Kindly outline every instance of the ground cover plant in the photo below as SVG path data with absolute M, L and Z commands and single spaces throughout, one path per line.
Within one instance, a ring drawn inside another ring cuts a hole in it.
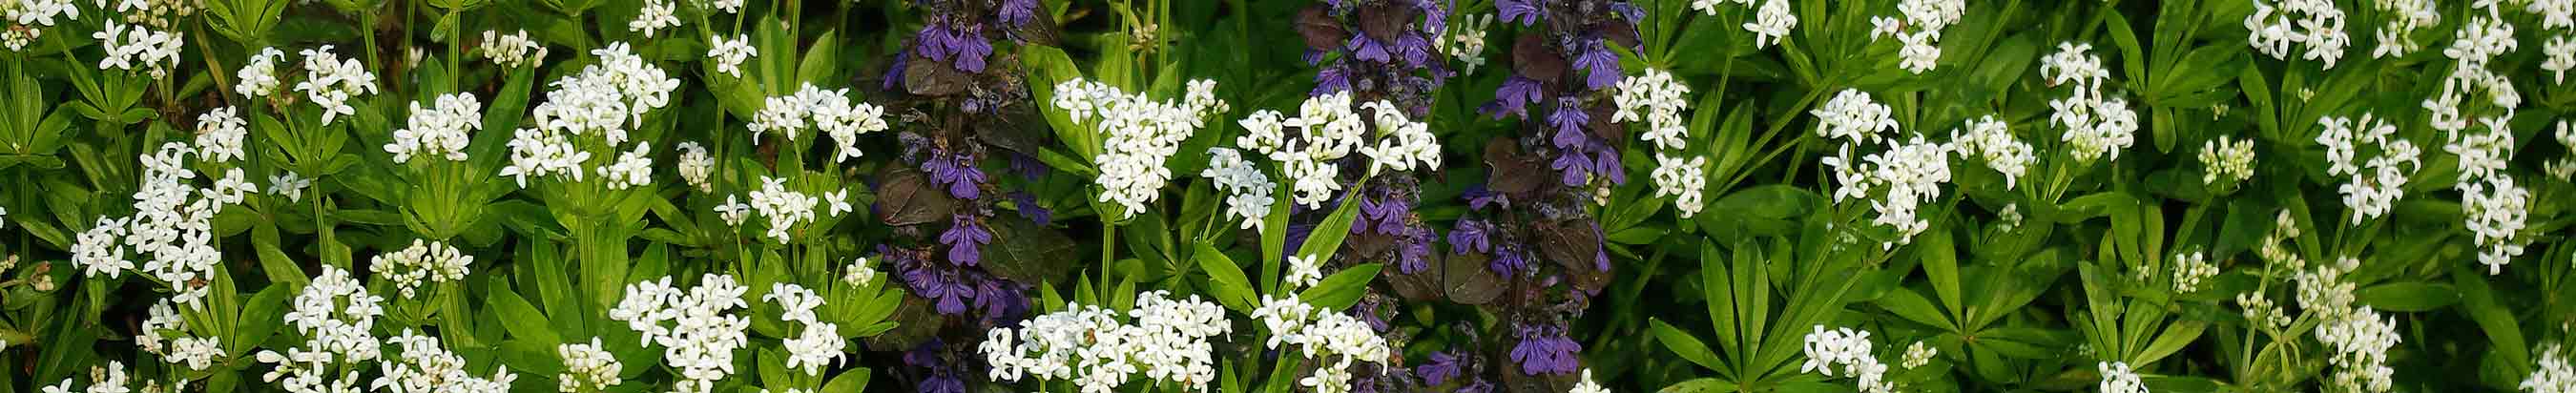
M 2566 246 L 2576 198 L 2576 88 L 2576 0 L 1855 0 L 0 0 L 0 392 L 162 393 L 191 392 L 1381 392 L 2576 392 L 2576 249 Z

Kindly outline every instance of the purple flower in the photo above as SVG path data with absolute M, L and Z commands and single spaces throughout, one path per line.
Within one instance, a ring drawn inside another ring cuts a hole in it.
M 1033 20 L 1034 13 L 1038 0 L 1003 0 L 999 10 L 999 15 L 1002 20 L 1015 26 L 1024 25 Z
M 1613 86 L 1624 77 L 1616 57 L 1600 39 L 1589 39 L 1579 46 L 1583 49 L 1572 64 L 1576 67 L 1588 71 L 1587 83 L 1589 88 L 1598 90 Z
M 1344 47 L 1353 53 L 1355 57 L 1361 60 L 1382 63 L 1391 61 L 1391 54 L 1386 46 L 1369 37 L 1365 34 L 1353 34 Z
M 1428 62 L 1433 49 L 1429 40 L 1421 35 L 1406 35 L 1398 39 L 1395 52 L 1399 53 L 1408 65 L 1420 66 Z
M 966 154 L 945 154 L 934 151 L 929 158 L 922 163 L 922 169 L 930 173 L 933 183 L 948 186 L 948 193 L 954 198 L 970 200 L 980 197 L 979 190 L 981 183 L 987 180 L 986 176 L 974 163 L 973 156 Z
M 927 375 L 918 385 L 918 393 L 966 393 L 963 381 L 957 377 L 957 371 L 943 360 L 944 343 L 938 337 L 932 339 L 903 354 L 903 361 L 908 365 L 925 369 Z
M 1027 218 L 1041 226 L 1051 225 L 1052 211 L 1038 203 L 1034 194 L 1024 191 L 1011 192 L 1013 200 L 1018 212 L 1025 218 Z
M 1541 99 L 1542 85 L 1538 81 L 1515 74 L 1508 77 L 1504 83 L 1496 89 L 1495 101 L 1489 103 L 1482 111 L 1496 119 L 1502 118 L 1505 113 L 1526 117 L 1528 105 Z
M 1591 135 L 1585 132 L 1584 128 L 1590 120 L 1590 114 L 1584 111 L 1580 100 L 1573 97 L 1563 97 L 1558 100 L 1558 104 L 1547 120 L 1556 130 L 1552 138 L 1553 145 L 1561 149 L 1574 150 L 1587 146 L 1591 141 Z
M 1316 87 L 1310 91 L 1310 96 L 1318 96 L 1350 90 L 1351 85 L 1347 73 L 1339 67 L 1325 67 L 1318 70 Z
M 1462 371 L 1462 357 L 1453 355 L 1448 350 L 1431 353 L 1429 362 L 1415 368 L 1415 373 L 1429 385 L 1440 385 L 1452 378 L 1460 376 Z
M 961 29 L 955 31 L 956 37 L 952 38 L 952 51 L 956 54 L 954 68 L 967 73 L 982 73 L 986 66 L 986 58 L 990 56 L 994 50 L 990 42 L 984 39 L 976 31 Z
M 1517 328 L 1516 337 L 1520 340 L 1510 352 L 1510 356 L 1519 363 L 1524 375 L 1555 374 L 1571 374 L 1579 369 L 1579 360 L 1575 354 L 1583 349 L 1580 344 L 1567 337 L 1565 328 L 1561 326 L 1532 326 L 1524 325 Z
M 979 264 L 981 247 L 994 241 L 992 233 L 982 227 L 980 217 L 973 214 L 956 214 L 953 218 L 954 224 L 939 236 L 939 242 L 949 246 L 948 261 L 961 266 L 975 266 Z
M 1557 156 L 1551 163 L 1550 167 L 1561 172 L 1561 182 L 1565 185 L 1570 187 L 1582 185 L 1586 182 L 1592 165 L 1591 160 L 1578 152 L 1572 151 L 1565 151 Z
M 1427 269 L 1432 252 L 1429 245 L 1435 237 L 1428 228 L 1416 226 L 1409 229 L 1407 240 L 1399 252 L 1398 265 L 1400 273 L 1411 274 Z
M 1507 196 L 1492 191 L 1483 184 L 1476 184 L 1463 192 L 1461 196 L 1469 201 L 1471 210 L 1483 210 L 1490 205 L 1499 205 L 1507 208 L 1510 204 Z
M 1027 306 L 1025 296 L 1021 294 L 1018 285 L 1005 280 L 995 279 L 985 279 L 980 286 L 976 301 L 977 306 L 984 309 L 986 319 L 1001 321 L 1016 321 L 1018 315 L 1025 311 Z
M 1539 8 L 1534 2 L 1538 0 L 1497 0 L 1495 5 L 1502 20 L 1508 22 L 1516 21 L 1525 26 L 1535 23 L 1542 14 Z
M 1454 253 L 1463 254 L 1470 252 L 1488 253 L 1492 251 L 1492 244 L 1489 238 L 1489 233 L 1493 228 L 1492 224 L 1478 219 L 1468 218 L 1457 220 L 1448 238 Z
M 1497 246 L 1492 258 L 1488 263 L 1489 270 L 1506 277 L 1518 276 L 1520 272 L 1532 270 L 1531 264 L 1518 244 L 1504 243 Z
M 1612 184 L 1625 184 L 1624 168 L 1620 164 L 1620 157 L 1617 151 L 1600 145 L 1594 145 L 1589 148 L 1594 151 L 1594 172 L 1604 174 Z

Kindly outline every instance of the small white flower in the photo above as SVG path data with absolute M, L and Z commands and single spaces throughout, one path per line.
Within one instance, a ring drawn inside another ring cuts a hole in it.
M 2576 366 L 2571 366 L 2568 356 L 2558 344 L 2551 344 L 2536 352 L 2536 365 L 2532 373 L 2520 383 L 2519 388 L 2531 393 L 2576 393 Z
M 1220 147 L 1209 148 L 1210 157 L 1200 176 L 1211 179 L 1219 190 L 1224 192 L 1229 215 L 1240 220 L 1239 229 L 1262 229 L 1266 218 L 1276 200 L 1273 195 L 1278 186 L 1243 157 L 1237 150 Z
M 856 287 L 868 285 L 874 281 L 878 273 L 868 258 L 862 257 L 856 259 L 845 268 L 845 272 L 841 279 L 843 283 Z
M 1313 286 L 1318 283 L 1323 276 L 1321 269 L 1321 263 L 1318 257 L 1310 255 L 1295 255 L 1288 258 L 1288 275 L 1285 279 L 1290 288 L 1301 288 Z
M 1461 65 L 1459 75 L 1473 74 L 1475 69 L 1485 64 L 1487 60 L 1484 55 L 1487 44 L 1487 34 L 1493 18 L 1492 14 L 1479 13 L 1464 16 L 1458 22 L 1451 24 L 1452 30 L 1445 40 L 1439 41 L 1441 49 Z
M 1591 369 L 1587 368 L 1583 370 L 1579 382 L 1567 393 L 1611 393 L 1611 391 L 1594 381 Z
M 1902 359 L 1902 366 L 1908 369 L 1920 368 L 1928 365 L 1933 358 L 1938 355 L 1939 350 L 1922 341 L 1916 341 L 1909 346 Z
M 681 153 L 677 163 L 677 171 L 686 183 L 702 192 L 712 192 L 712 185 L 709 180 L 714 166 L 714 160 L 706 149 L 695 142 L 684 141 L 675 146 Z
M 1759 49 L 1782 41 L 1800 21 L 1792 12 L 1786 0 L 1765 0 L 1758 10 L 1755 19 L 1742 25 L 1745 30 L 1755 33 L 1755 48 Z M 1736 0 L 1742 2 L 1748 2 L 1752 0 Z
M 546 47 L 530 38 L 525 30 L 519 30 L 512 34 L 500 34 L 496 31 L 488 30 L 482 33 L 482 46 L 479 51 L 489 60 L 506 68 L 514 68 L 523 65 L 536 65 L 546 57 L 548 52 Z
M 1869 339 L 1870 332 L 1843 328 L 1827 331 L 1823 325 L 1815 325 L 1812 332 L 1805 336 L 1802 351 L 1808 359 L 1801 365 L 1800 372 L 1816 372 L 1828 377 L 1849 377 L 1854 378 L 1860 391 L 1867 393 L 1893 393 L 1895 382 L 1886 380 L 1885 375 L 1888 367 L 1879 361 L 1872 352 L 1872 343 Z
M 2206 260 L 2205 254 L 2196 251 L 2176 255 L 2173 271 L 2172 283 L 2174 291 L 2185 293 L 2197 291 L 2203 281 L 2219 274 L 2219 269 L 2215 264 Z
M 680 22 L 674 14 L 676 5 L 670 1 L 660 0 L 646 0 L 642 5 L 636 18 L 628 23 L 629 31 L 640 32 L 647 38 L 653 38 L 659 30 L 678 26 Z
M 2277 9 L 2265 1 L 2255 0 L 2255 13 L 2245 18 L 2244 25 L 2249 32 L 2249 43 L 2256 51 L 2277 59 L 2287 59 L 2294 46 L 2303 46 L 2307 50 L 2300 55 L 2301 59 L 2322 61 L 2325 69 L 2331 69 L 2343 55 L 2351 40 L 2344 30 L 2346 15 L 2329 0 L 2281 0 Z
M 1094 182 L 1102 188 L 1098 201 L 1121 205 L 1121 219 L 1128 218 L 1144 211 L 1173 176 L 1165 163 L 1188 138 L 1205 125 L 1204 117 L 1225 110 L 1225 103 L 1214 98 L 1214 81 L 1196 80 L 1189 82 L 1189 91 L 1181 101 L 1157 101 L 1141 94 L 1131 95 L 1109 84 L 1075 78 L 1058 84 L 1053 104 L 1078 115 L 1071 118 L 1076 124 L 1096 127 L 1104 135 L 1101 152 L 1092 159 L 1100 171 Z
M 293 172 L 283 172 L 270 176 L 270 185 L 268 192 L 272 194 L 286 196 L 292 201 L 299 201 L 304 190 L 311 187 L 311 180 L 303 178 Z
M 275 75 L 275 63 L 282 60 L 285 53 L 275 48 L 262 48 L 246 60 L 246 64 L 235 73 L 238 80 L 234 89 L 241 94 L 250 98 L 265 97 L 275 93 L 281 82 Z
M 2205 143 L 2198 155 L 2198 159 L 2205 169 L 2204 185 L 2231 184 L 2248 180 L 2253 174 L 2253 163 L 2255 155 L 2252 140 L 2239 141 L 2230 136 L 2223 135 L 2218 138 Z
M 416 239 L 411 246 L 398 251 L 377 256 L 369 267 L 378 276 L 394 282 L 402 297 L 413 298 L 417 289 L 427 283 L 441 283 L 463 280 L 474 258 L 460 250 L 440 242 L 427 242 Z
M 2490 274 L 2500 274 L 2502 267 L 2523 254 L 2526 240 L 2520 235 L 2529 217 L 2530 191 L 2516 185 L 2511 175 L 2495 174 L 2482 182 L 2465 180 L 2459 187 L 2462 193 L 2461 205 L 2465 218 L 2465 226 L 2473 233 L 2475 243 L 2480 246 L 2479 262 L 2490 268 Z
M 757 49 L 749 44 L 747 35 L 737 34 L 735 38 L 729 39 L 717 38 L 711 45 L 707 54 L 708 58 L 715 60 L 718 72 L 735 77 L 741 77 L 740 64 L 752 57 L 757 56 Z
M 1976 120 L 1970 121 L 1963 134 L 1956 134 L 1951 138 L 1957 153 L 1963 157 L 1973 156 L 1985 161 L 1987 167 L 2004 175 L 2008 189 L 2016 188 L 2019 179 L 2025 175 L 2028 165 L 2035 161 L 2034 148 L 2029 144 L 2018 139 L 2012 134 L 2008 125 L 1990 114 Z
M 2149 393 L 2138 374 L 2125 362 L 2101 362 L 2098 366 L 2101 380 L 2099 384 L 2099 393 Z
M 211 162 L 229 162 L 243 158 L 243 141 L 247 134 L 247 122 L 239 117 L 234 107 L 223 107 L 208 111 L 200 116 L 197 121 L 198 133 L 195 139 L 195 147 L 201 154 L 201 160 Z
M 304 59 L 303 67 L 308 73 L 306 80 L 298 81 L 294 90 L 306 93 L 311 102 L 323 109 L 321 121 L 325 125 L 332 124 L 339 116 L 356 115 L 356 109 L 349 102 L 361 95 L 377 93 L 376 76 L 356 59 L 340 60 L 330 44 L 304 50 L 299 53 Z
M 391 154 L 395 163 L 408 163 L 414 154 L 426 155 L 453 162 L 466 161 L 465 149 L 472 138 L 470 132 L 482 129 L 481 105 L 473 94 L 461 92 L 437 96 L 430 108 L 424 108 L 417 102 L 411 104 L 409 122 L 410 128 L 396 130 L 392 133 L 393 141 L 383 146 L 384 150 Z
M 557 352 L 565 367 L 565 372 L 559 375 L 559 391 L 566 393 L 585 391 L 596 391 L 621 384 L 622 380 L 619 376 L 622 370 L 622 364 L 609 353 L 604 350 L 599 338 L 594 337 L 587 343 L 572 343 L 562 344 L 557 347 Z

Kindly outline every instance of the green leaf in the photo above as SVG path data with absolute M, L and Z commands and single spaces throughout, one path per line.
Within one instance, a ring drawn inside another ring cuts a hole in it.
M 1335 209 L 1333 213 L 1312 229 L 1295 255 L 1314 258 L 1320 261 L 1330 261 L 1349 234 L 1349 229 L 1358 214 L 1357 203 L 1344 203 Z
M 1247 314 L 1253 310 L 1256 299 L 1255 290 L 1239 265 L 1208 243 L 1202 242 L 1195 245 L 1192 256 L 1200 269 L 1208 274 L 1211 294 L 1219 303 L 1234 311 Z
M 1662 343 L 1664 347 L 1685 359 L 1706 369 L 1713 370 L 1724 370 L 1728 369 L 1706 345 L 1696 338 L 1657 319 L 1649 318 L 1650 329 L 1658 342 Z
M 1299 295 L 1302 300 L 1317 307 L 1334 310 L 1344 310 L 1357 302 L 1361 295 L 1366 292 L 1368 283 L 1372 281 L 1382 268 L 1382 264 L 1370 263 L 1350 267 L 1325 278 L 1314 287 L 1307 289 Z
M 832 378 L 829 382 L 825 383 L 818 393 L 862 393 L 872 378 L 872 369 L 863 367 L 846 370 Z
M 2461 299 L 2460 293 L 2449 284 L 2424 282 L 2398 282 L 2371 286 L 2355 292 L 2355 299 L 2361 303 L 2383 311 L 2406 312 L 2423 312 L 2436 310 L 2458 303 Z
M 549 348 L 562 343 L 561 339 L 551 327 L 546 316 L 527 300 L 505 288 L 495 287 L 489 296 L 491 311 L 501 318 L 504 326 L 513 337 Z

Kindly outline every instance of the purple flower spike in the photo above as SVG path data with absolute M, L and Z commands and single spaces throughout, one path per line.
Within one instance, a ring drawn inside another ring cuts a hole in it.
M 949 262 L 962 266 L 975 266 L 979 264 L 981 246 L 992 243 L 993 237 L 990 231 L 983 228 L 977 216 L 972 214 L 956 214 L 953 219 L 954 225 L 939 236 L 940 243 L 950 246 L 948 257 Z
M 1525 26 L 1533 24 L 1537 21 L 1541 13 L 1540 8 L 1533 2 L 1536 0 L 1498 0 L 1495 4 L 1501 19 L 1506 22 L 1516 22 Z
M 1415 372 L 1427 385 L 1440 385 L 1453 378 L 1460 376 L 1462 371 L 1461 357 L 1453 355 L 1447 351 L 1433 352 L 1428 363 L 1416 367 Z
M 1522 77 L 1518 75 L 1511 75 L 1496 91 L 1496 97 L 1493 108 L 1485 108 L 1486 113 L 1496 119 L 1502 118 L 1505 113 L 1521 116 L 1527 116 L 1527 106 L 1541 99 L 1541 84 L 1535 80 Z
M 1514 360 L 1520 363 L 1523 375 L 1556 374 L 1570 374 L 1576 372 L 1579 367 L 1577 352 L 1581 351 L 1581 345 L 1566 336 L 1565 328 L 1560 326 L 1521 326 L 1516 333 L 1519 343 L 1511 350 L 1510 355 Z

